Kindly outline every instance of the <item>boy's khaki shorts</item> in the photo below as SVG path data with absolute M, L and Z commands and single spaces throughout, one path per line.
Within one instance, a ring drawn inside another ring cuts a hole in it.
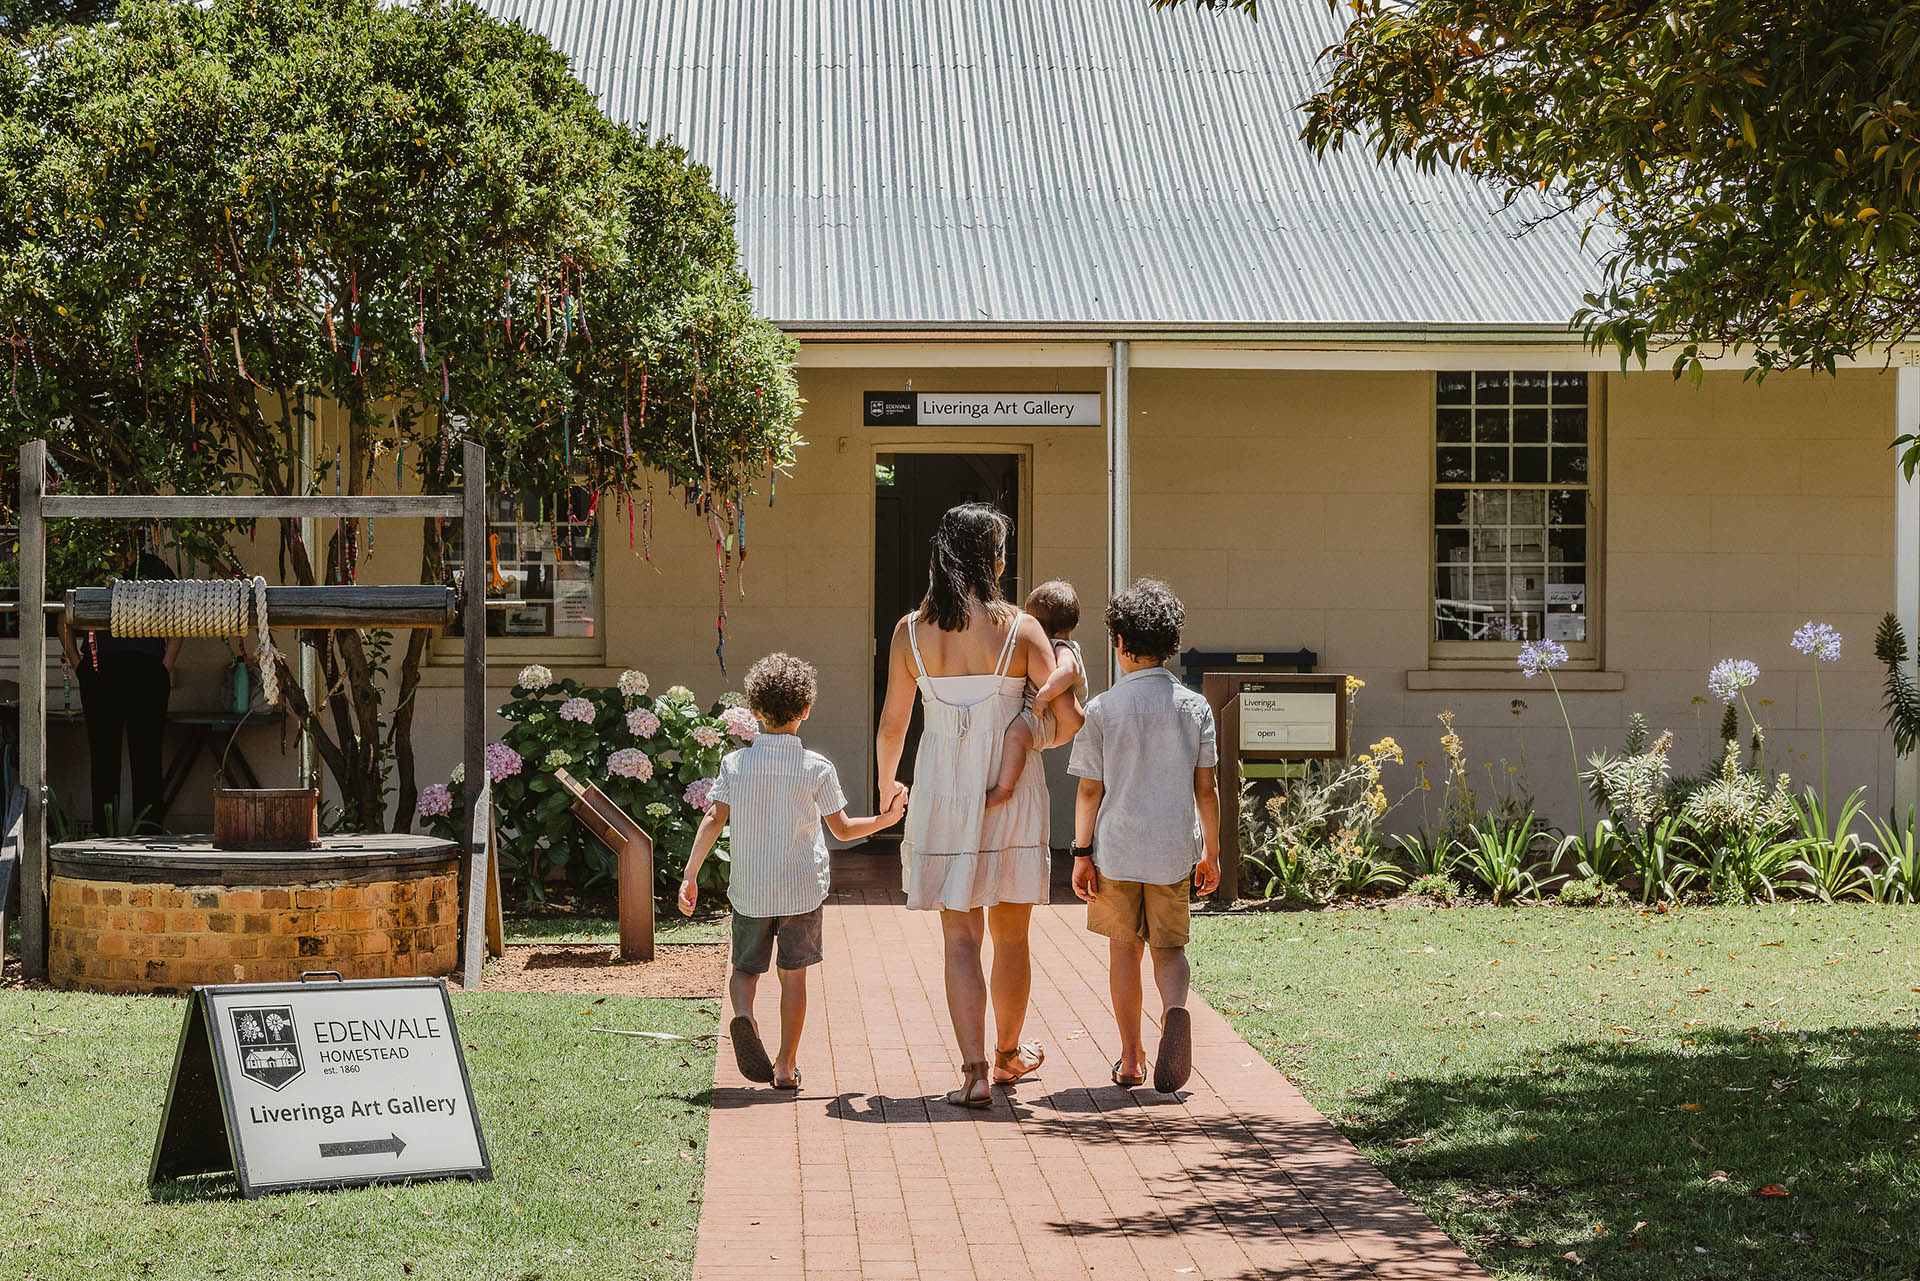
M 1189 887 L 1186 879 L 1165 885 L 1116 880 L 1101 875 L 1094 900 L 1088 905 L 1087 928 L 1092 932 L 1122 941 L 1143 942 L 1154 948 L 1182 948 L 1188 943 L 1190 931 Z

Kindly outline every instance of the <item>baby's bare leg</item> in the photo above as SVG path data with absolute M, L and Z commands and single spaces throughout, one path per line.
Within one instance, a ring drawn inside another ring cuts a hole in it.
M 987 793 L 986 808 L 992 808 L 1002 804 L 1010 799 L 1023 772 L 1033 743 L 1033 737 L 1027 718 L 1023 715 L 1014 719 L 1006 731 L 1003 741 L 999 773 L 996 783 Z

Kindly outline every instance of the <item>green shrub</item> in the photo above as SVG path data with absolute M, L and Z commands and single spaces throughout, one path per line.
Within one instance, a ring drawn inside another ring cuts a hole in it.
M 1560 905 L 1567 907 L 1616 906 L 1626 903 L 1626 896 L 1616 887 L 1594 876 L 1570 881 L 1563 885 L 1557 897 Z
M 561 767 L 579 781 L 595 783 L 653 838 L 655 892 L 665 897 L 676 888 L 722 756 L 756 732 L 739 695 L 727 695 L 702 713 L 689 690 L 676 686 L 652 697 L 644 675 L 630 671 L 613 687 L 586 686 L 570 678 L 556 680 L 544 666 L 532 665 L 522 670 L 509 701 L 497 710 L 510 725 L 500 743 L 488 746 L 502 875 L 533 900 L 543 899 L 548 881 L 558 879 L 575 889 L 591 889 L 616 879 L 617 859 L 570 811 L 572 796 L 553 775 Z M 424 789 L 419 811 L 433 833 L 457 840 L 465 788 L 459 769 L 444 789 Z M 724 837 L 701 871 L 702 889 L 724 890 L 728 868 Z
M 1415 877 L 1406 886 L 1408 893 L 1433 899 L 1444 904 L 1451 904 L 1469 896 L 1465 894 L 1457 882 L 1445 872 L 1429 872 Z
M 1904 825 L 1899 824 L 1891 813 L 1886 824 L 1870 818 L 1868 822 L 1881 860 L 1881 867 L 1866 871 L 1869 898 L 1880 903 L 1920 903 L 1920 836 L 1916 832 L 1914 811 L 1910 806 Z
M 1540 864 L 1531 851 L 1535 834 L 1533 817 L 1529 815 L 1523 822 L 1502 828 L 1476 825 L 1470 827 L 1466 853 L 1462 863 L 1487 890 L 1496 905 L 1525 897 L 1539 897 L 1548 882 L 1539 878 Z

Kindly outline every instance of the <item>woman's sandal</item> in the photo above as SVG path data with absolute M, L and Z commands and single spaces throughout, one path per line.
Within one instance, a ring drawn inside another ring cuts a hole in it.
M 800 1070 L 796 1067 L 790 1080 L 785 1082 L 775 1079 L 772 1083 L 772 1087 L 776 1090 L 798 1092 L 802 1087 L 802 1075 Z
M 1113 1083 L 1124 1088 L 1131 1088 L 1140 1086 L 1145 1084 L 1146 1078 L 1145 1073 L 1123 1074 L 1121 1070 L 1121 1060 L 1116 1060 L 1113 1065 L 1111 1074 Z
M 1039 1070 L 1046 1058 L 1044 1047 L 1035 1042 L 1021 1042 L 1011 1051 L 995 1050 L 994 1068 L 996 1072 L 1010 1069 L 1010 1064 L 1019 1059 L 1026 1059 L 1030 1064 L 1007 1078 L 993 1080 L 993 1085 L 1009 1087 Z
M 949 1105 L 969 1109 L 979 1110 L 990 1108 L 993 1102 L 989 1080 L 989 1061 L 982 1061 L 962 1063 L 963 1083 L 960 1089 L 948 1092 L 943 1098 Z M 976 1084 L 986 1091 L 977 1096 L 973 1092 Z

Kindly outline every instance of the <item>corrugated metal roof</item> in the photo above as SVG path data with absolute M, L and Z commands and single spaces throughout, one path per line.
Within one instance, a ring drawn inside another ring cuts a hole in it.
M 793 327 L 1155 326 L 1277 327 L 1564 326 L 1598 271 L 1566 218 L 1515 237 L 1532 209 L 1499 210 L 1493 193 L 1455 175 L 1377 166 L 1364 147 L 1319 160 L 1299 140 L 1299 104 L 1316 86 L 1316 59 L 1341 28 L 1320 0 L 1264 5 L 1259 23 L 1234 13 L 1154 12 L 1145 0 L 482 0 L 490 10 L 547 34 L 612 114 L 680 141 L 736 201 L 743 256 L 764 316 Z

